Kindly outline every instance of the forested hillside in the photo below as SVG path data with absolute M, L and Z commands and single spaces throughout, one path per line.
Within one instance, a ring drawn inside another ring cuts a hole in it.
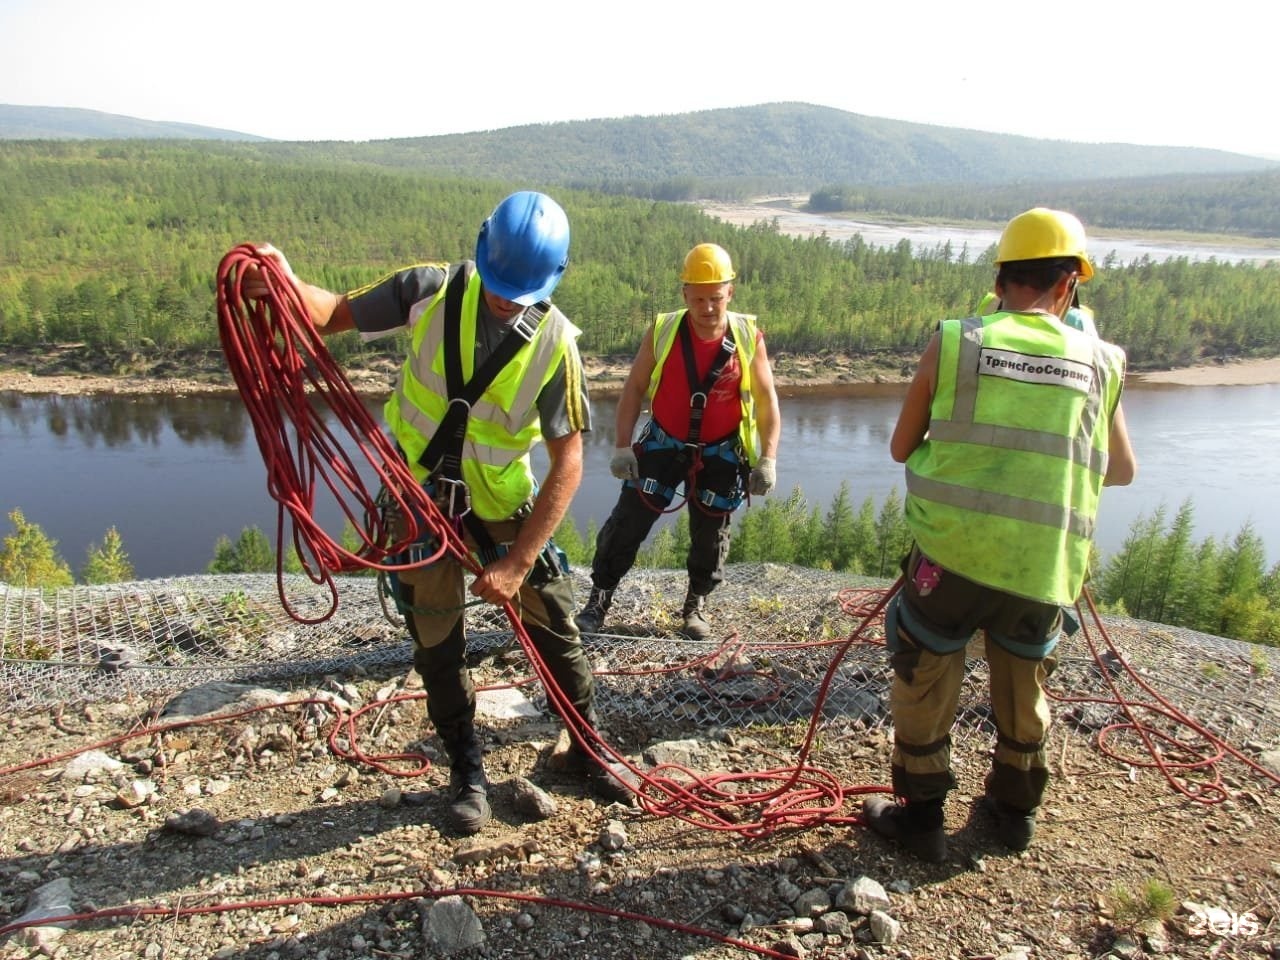
M 824 187 L 810 194 L 810 207 L 815 211 L 889 215 L 958 221 L 971 220 L 1002 222 L 1033 205 L 1045 205 L 1071 210 L 1092 226 L 1128 230 L 1162 230 L 1219 233 L 1258 237 L 1280 237 L 1280 168 L 1249 174 L 1146 177 L 1141 178 L 978 185 L 927 184 L 908 187 L 884 187 L 861 184 Z
M 67 139 L 193 139 L 259 141 L 265 138 L 238 132 L 179 122 L 154 121 L 91 110 L 73 108 L 0 104 L 0 140 Z
M 1052 141 L 895 121 L 805 104 L 781 103 L 671 115 L 533 125 L 462 135 L 404 139 L 357 145 L 333 145 L 339 156 L 443 174 L 463 172 L 479 177 L 516 178 L 674 200 L 711 196 L 741 198 L 774 191 L 809 191 L 824 183 L 898 184 L 951 183 L 1007 184 L 1012 182 L 1189 173 L 1257 171 L 1278 166 L 1261 159 L 1202 149 Z
M 551 189 L 564 205 L 573 225 L 571 265 L 555 299 L 584 329 L 584 352 L 628 355 L 654 312 L 678 304 L 677 265 L 691 244 L 711 239 L 732 251 L 739 270 L 738 307 L 761 314 L 773 352 L 892 352 L 914 357 L 939 317 L 969 312 L 991 282 L 990 250 L 871 248 L 858 239 L 846 243 L 785 237 L 766 224 L 743 230 L 708 218 L 692 205 L 647 201 L 563 188 L 537 181 L 480 182 L 316 160 L 268 160 L 254 146 L 131 141 L 0 143 L 0 346 L 25 347 L 78 342 L 125 367 L 137 357 L 216 349 L 213 278 L 220 256 L 240 241 L 271 241 L 286 252 L 299 275 L 333 289 L 349 289 L 405 262 L 470 256 L 479 222 L 509 189 L 532 186 Z M 1280 347 L 1280 268 L 1177 261 L 1105 268 L 1085 292 L 1109 338 L 1127 347 L 1134 367 L 1183 364 L 1207 354 L 1274 354 Z M 352 339 L 337 350 L 363 349 Z
M 1263 159 L 1209 149 L 1053 141 L 896 121 L 801 103 L 778 103 L 660 116 L 639 116 L 532 125 L 472 133 L 368 142 L 289 143 L 260 141 L 251 152 L 238 154 L 276 160 L 325 159 L 481 179 L 522 180 L 670 200 L 702 198 L 741 199 L 772 192 L 809 192 L 825 184 L 914 185 L 937 183 L 998 185 L 1029 182 L 1258 171 L 1280 167 Z M 180 136 L 205 139 L 260 140 L 226 131 L 151 122 L 84 111 L 63 111 L 0 106 L 0 139 L 78 136 L 117 138 Z

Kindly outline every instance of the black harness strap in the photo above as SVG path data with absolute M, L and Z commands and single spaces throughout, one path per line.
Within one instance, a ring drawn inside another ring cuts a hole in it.
M 464 268 L 458 270 L 448 284 L 445 295 L 444 359 L 448 409 L 419 459 L 419 463 L 434 477 L 438 474 L 454 481 L 461 481 L 461 452 L 472 406 L 519 350 L 533 339 L 539 323 L 550 307 L 548 300 L 530 307 L 517 320 L 469 381 L 464 381 L 461 351 L 461 312 L 468 271 Z
M 457 270 L 446 288 L 443 347 L 448 409 L 419 459 L 436 488 L 436 496 L 446 514 L 453 518 L 462 518 L 480 550 L 482 560 L 487 563 L 497 558 L 499 552 L 483 523 L 470 513 L 470 496 L 462 477 L 462 450 L 472 407 L 501 371 L 524 345 L 532 341 L 542 319 L 550 308 L 550 301 L 543 301 L 526 309 L 469 380 L 464 382 L 461 347 L 461 312 L 469 271 L 465 267 Z
M 728 362 L 734 355 L 736 347 L 731 324 L 727 325 L 720 349 L 706 375 L 699 382 L 690 322 L 686 313 L 679 332 L 690 393 L 690 418 L 689 433 L 686 439 L 686 449 L 701 446 L 702 418 L 709 395 Z

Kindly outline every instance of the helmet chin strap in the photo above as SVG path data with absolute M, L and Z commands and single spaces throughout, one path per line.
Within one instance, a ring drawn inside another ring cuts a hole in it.
M 1073 305 L 1079 306 L 1078 291 L 1078 287 L 1079 279 L 1077 274 L 1073 274 L 1070 279 L 1070 284 L 1069 295 L 1063 298 L 1062 303 L 1057 312 L 1057 316 L 1060 321 L 1065 322 L 1065 318 L 1067 313 Z

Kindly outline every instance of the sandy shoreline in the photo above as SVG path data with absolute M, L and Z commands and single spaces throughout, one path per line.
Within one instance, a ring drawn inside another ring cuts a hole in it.
M 1202 363 L 1193 367 L 1172 369 L 1163 371 L 1131 372 L 1130 379 L 1141 383 L 1162 383 L 1192 386 L 1248 385 L 1280 384 L 1280 358 Z
M 64 372 L 45 374 L 19 369 L 0 369 L 0 391 L 34 394 L 83 395 L 102 393 L 127 394 L 213 394 L 233 392 L 237 389 L 229 375 L 207 373 L 191 377 L 110 376 Z M 780 357 L 774 365 L 778 386 L 792 389 L 823 388 L 869 384 L 902 383 L 909 379 L 910 368 L 857 358 L 812 358 Z M 1192 367 L 1155 371 L 1130 371 L 1130 385 L 1167 384 L 1183 386 L 1207 386 L 1280 384 L 1280 358 L 1203 363 Z M 628 371 L 624 361 L 586 358 L 587 378 L 592 389 L 606 392 L 619 389 Z M 348 376 L 354 388 L 361 393 L 382 393 L 390 388 L 392 376 L 385 370 L 349 371 Z

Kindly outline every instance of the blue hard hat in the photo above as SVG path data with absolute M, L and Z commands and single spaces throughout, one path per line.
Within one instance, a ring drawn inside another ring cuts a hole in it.
M 567 216 L 559 205 L 547 195 L 532 191 L 520 191 L 501 201 L 481 227 L 476 244 L 476 263 L 484 286 L 499 297 L 527 306 L 547 298 L 557 285 L 567 265 L 570 234 Z

